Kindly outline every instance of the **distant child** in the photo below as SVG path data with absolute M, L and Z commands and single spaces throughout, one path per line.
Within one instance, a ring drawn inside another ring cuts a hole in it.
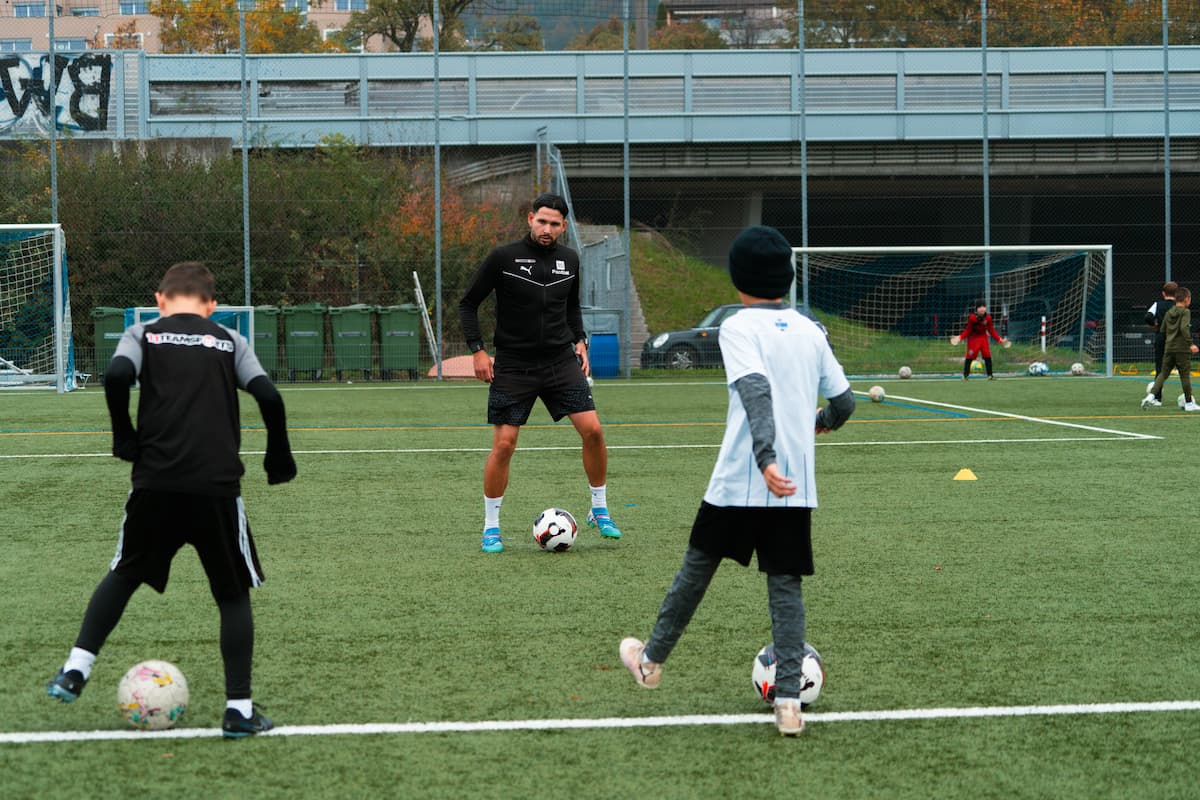
M 185 543 L 196 548 L 220 613 L 220 647 L 224 663 L 227 704 L 222 727 L 225 738 L 240 738 L 271 729 L 274 724 L 251 701 L 251 668 L 254 634 L 249 589 L 261 585 L 263 576 L 240 494 L 240 480 L 245 470 L 239 456 L 241 426 L 237 389 L 244 389 L 256 399 L 268 432 L 264 465 L 270 485 L 290 481 L 297 474 L 288 439 L 284 403 L 244 337 L 209 320 L 216 306 L 214 277 L 202 263 L 184 262 L 167 269 L 156 294 L 160 318 L 127 328 L 105 373 L 105 395 L 112 422 L 114 456 L 133 463 L 132 482 L 115 558 L 90 599 L 77 640 L 64 666 L 46 686 L 49 695 L 69 704 L 84 690 L 97 655 L 138 587 L 145 582 L 161 594 L 165 590 L 173 557 Z M 136 431 L 129 415 L 130 390 L 140 381 Z
M 956 346 L 965 339 L 967 343 L 963 367 L 963 381 L 969 378 L 971 365 L 977 355 L 981 354 L 986 368 L 986 373 L 989 380 L 995 380 L 989 340 L 989 336 L 1007 348 L 1012 342 L 1001 337 L 995 329 L 991 315 L 987 312 L 987 305 L 981 301 L 976 304 L 975 309 L 968 317 L 966 325 L 962 333 L 951 338 L 951 344 Z
M 723 441 L 704 499 L 693 525 L 683 564 L 663 602 L 653 632 L 645 643 L 630 637 L 620 642 L 619 655 L 639 686 L 653 689 L 660 683 L 663 666 L 692 617 L 723 557 L 748 565 L 756 552 L 760 571 L 766 573 L 777 661 L 776 724 L 781 735 L 797 735 L 803 728 L 799 699 L 806 619 L 801 589 L 802 576 L 813 574 L 810 515 L 817 504 L 814 467 L 815 435 L 839 428 L 855 409 L 854 396 L 821 327 L 781 301 L 795 279 L 793 252 L 787 240 L 775 229 L 759 226 L 746 229 L 734 241 L 729 256 L 731 278 L 745 308 L 726 319 L 720 328 L 719 343 L 727 375 L 729 404 Z M 818 411 L 818 393 L 829 399 L 828 406 Z
M 1191 356 L 1200 350 L 1192 341 L 1190 322 L 1190 290 L 1180 287 L 1175 290 L 1175 304 L 1165 313 L 1160 327 L 1165 339 L 1162 366 L 1157 374 L 1151 391 L 1141 402 L 1141 409 L 1161 406 L 1163 385 L 1173 369 L 1178 371 L 1185 398 L 1184 411 L 1200 411 L 1200 405 L 1196 404 L 1191 391 L 1190 370 Z
M 1165 337 L 1162 327 L 1163 317 L 1175 304 L 1175 298 L 1178 284 L 1172 281 L 1168 281 L 1161 287 L 1161 297 L 1148 307 L 1145 317 L 1146 324 L 1155 332 L 1154 342 L 1155 376 L 1162 371 L 1163 356 L 1165 347 Z

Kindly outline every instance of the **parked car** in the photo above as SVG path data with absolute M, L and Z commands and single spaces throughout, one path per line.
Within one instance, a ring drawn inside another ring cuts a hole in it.
M 723 365 L 718 342 L 718 330 L 721 323 L 744 307 L 740 304 L 727 304 L 711 309 L 693 328 L 662 333 L 650 338 L 644 345 L 640 365 L 645 368 L 663 367 L 677 369 L 687 369 L 699 367 L 719 367 Z

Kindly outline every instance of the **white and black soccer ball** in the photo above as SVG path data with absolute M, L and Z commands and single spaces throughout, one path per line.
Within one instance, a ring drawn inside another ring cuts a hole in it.
M 185 712 L 190 697 L 187 680 L 177 666 L 162 660 L 147 660 L 134 665 L 123 676 L 117 687 L 117 703 L 119 712 L 133 727 L 143 730 L 162 730 L 172 727 Z
M 912 368 L 906 365 L 904 365 L 899 368 L 898 373 L 898 377 L 901 379 L 907 379 L 912 377 Z
M 885 390 L 880 385 L 874 385 L 869 388 L 868 395 L 871 401 L 877 403 L 882 402 L 886 396 Z
M 577 533 L 577 526 L 576 521 L 570 513 L 562 509 L 556 508 L 549 508 L 540 513 L 533 524 L 533 538 L 541 549 L 553 552 L 563 552 L 569 549 L 575 541 Z
M 805 709 L 819 698 L 825 679 L 825 672 L 822 658 L 815 648 L 805 641 L 802 665 L 800 699 Z M 773 642 L 763 647 L 755 657 L 752 670 L 752 682 L 759 697 L 768 704 L 773 704 L 775 696 L 777 659 Z
M 1050 370 L 1047 364 L 1041 361 L 1036 361 L 1029 364 L 1028 369 L 1028 374 L 1034 376 L 1043 376 L 1048 374 Z
M 1085 369 L 1084 365 L 1080 362 L 1076 362 L 1071 365 L 1070 370 L 1071 375 L 1077 376 L 1081 376 L 1085 374 Z

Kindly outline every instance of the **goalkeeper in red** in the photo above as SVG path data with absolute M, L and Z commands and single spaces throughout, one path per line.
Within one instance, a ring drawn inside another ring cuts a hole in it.
M 988 312 L 986 303 L 982 302 L 977 303 L 973 312 L 969 314 L 966 325 L 962 333 L 951 338 L 951 344 L 955 346 L 966 340 L 966 352 L 963 364 L 963 380 L 967 380 L 970 374 L 971 364 L 977 356 L 981 356 L 984 362 L 988 379 L 994 381 L 993 364 L 991 354 L 989 337 L 1007 348 L 1012 343 L 999 335 L 994 326 L 992 318 Z
M 115 558 L 90 599 L 77 640 L 64 665 L 46 686 L 49 695 L 66 703 L 76 700 L 88 682 L 94 661 L 137 589 L 144 583 L 161 593 L 166 589 L 173 558 L 185 543 L 195 547 L 220 614 L 220 650 L 224 661 L 226 706 L 222 727 L 225 738 L 240 738 L 267 731 L 274 725 L 251 702 L 251 668 L 254 634 L 249 591 L 264 580 L 241 495 L 239 387 L 255 398 L 267 431 L 267 445 L 263 465 L 270 485 L 289 481 L 297 474 L 288 439 L 284 403 L 244 336 L 209 320 L 216 307 L 214 275 L 201 263 L 182 262 L 167 269 L 156 294 L 160 318 L 127 328 L 105 373 L 104 390 L 112 424 L 113 455 L 132 463 L 132 490 L 128 495 Z M 129 414 L 130 392 L 139 384 L 136 430 Z

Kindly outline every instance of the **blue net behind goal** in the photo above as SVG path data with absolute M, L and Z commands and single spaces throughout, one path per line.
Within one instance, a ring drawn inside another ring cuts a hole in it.
M 0 226 L 0 388 L 56 388 L 62 391 L 73 389 L 76 382 L 65 249 L 61 245 L 61 234 L 56 226 Z

